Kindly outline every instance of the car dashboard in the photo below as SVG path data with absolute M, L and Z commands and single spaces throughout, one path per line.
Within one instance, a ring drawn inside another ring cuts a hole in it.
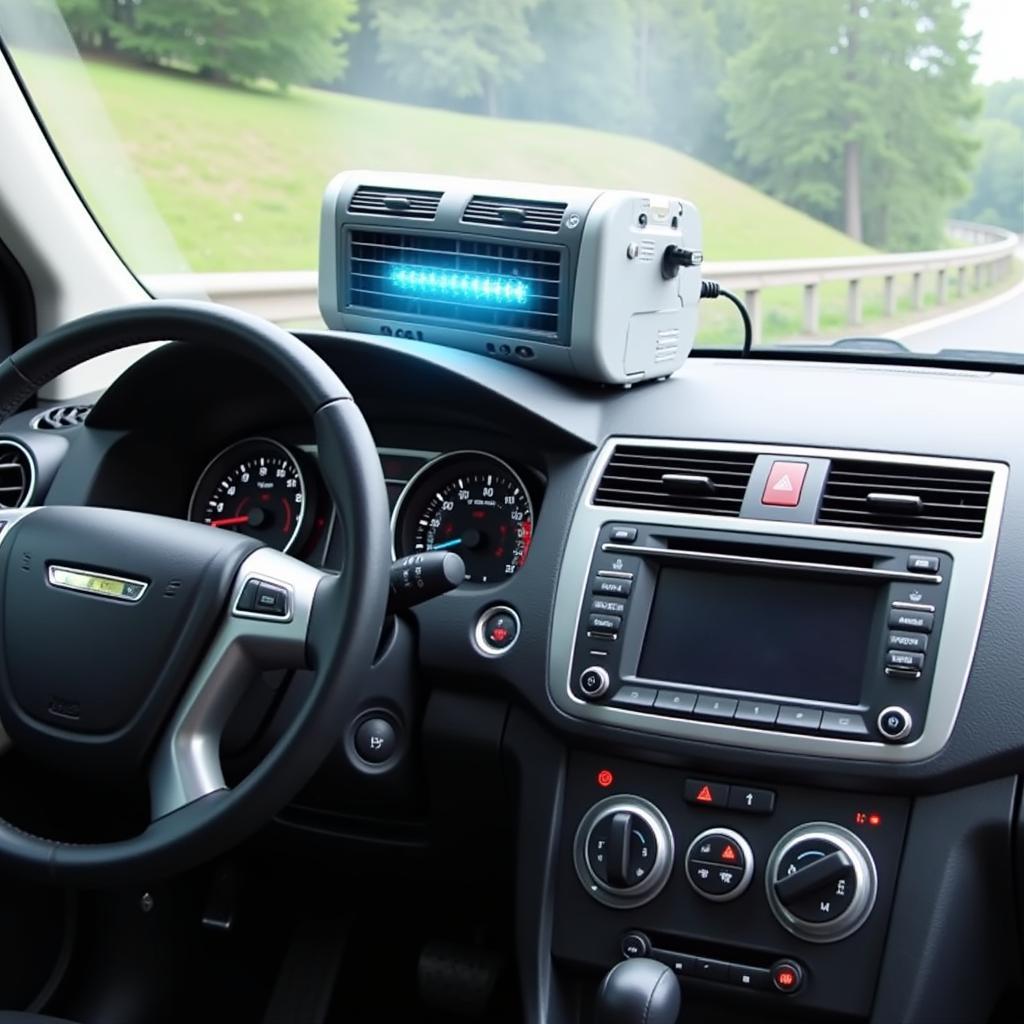
M 329 844 L 330 850 L 438 848 L 455 877 L 508 888 L 526 1019 L 537 1022 L 585 1019 L 597 977 L 620 959 L 645 954 L 670 965 L 705 1011 L 724 1005 L 735 1020 L 985 1020 L 998 998 L 1017 984 L 1018 772 L 1024 758 L 1021 604 L 1024 558 L 1020 376 L 1002 373 L 760 358 L 694 357 L 671 379 L 625 390 L 567 383 L 469 353 L 402 340 L 310 332 L 299 335 L 336 369 L 368 419 L 388 486 L 395 557 L 450 548 L 464 558 L 463 585 L 388 622 L 364 708 L 339 725 L 336 753 L 275 826 L 281 835 Z M 189 346 L 169 344 L 137 363 L 97 399 L 84 427 L 40 432 L 28 412 L 8 420 L 3 436 L 31 452 L 40 501 L 128 508 L 239 529 L 324 568 L 341 571 L 338 521 L 320 480 L 312 429 L 272 379 Z M 269 685 L 257 713 L 239 727 L 237 771 L 275 731 Z

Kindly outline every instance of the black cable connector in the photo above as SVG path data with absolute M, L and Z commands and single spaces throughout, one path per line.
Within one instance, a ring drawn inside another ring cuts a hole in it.
M 709 280 L 702 280 L 701 285 L 700 299 L 715 299 L 722 297 L 729 299 L 738 310 L 742 319 L 744 327 L 744 340 L 742 350 L 743 357 L 750 353 L 752 345 L 752 325 L 748 311 L 744 303 L 735 295 L 723 287 L 717 282 Z
M 680 268 L 696 267 L 703 264 L 703 253 L 699 250 L 688 250 L 679 246 L 671 245 L 664 250 L 661 267 L 662 275 L 665 280 L 669 280 L 677 276 Z

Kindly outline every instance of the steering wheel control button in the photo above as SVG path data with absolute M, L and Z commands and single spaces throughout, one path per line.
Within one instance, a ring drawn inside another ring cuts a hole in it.
M 620 944 L 620 950 L 623 957 L 629 959 L 648 956 L 651 950 L 650 941 L 644 933 L 637 931 L 631 931 L 623 935 Z
M 777 461 L 772 464 L 762 497 L 762 505 L 793 508 L 799 505 L 803 486 L 808 467 L 808 463 Z
M 737 785 L 732 785 L 727 806 L 731 809 L 753 814 L 770 814 L 774 811 L 775 793 L 769 790 L 742 787 Z
M 794 829 L 781 839 L 769 859 L 765 875 L 766 890 L 769 903 L 779 922 L 794 935 L 811 942 L 834 942 L 849 936 L 863 924 L 873 908 L 877 890 L 876 869 L 869 850 L 857 836 L 842 827 L 828 823 L 813 823 Z
M 398 746 L 397 732 L 391 722 L 382 717 L 375 716 L 366 719 L 357 727 L 354 739 L 354 746 L 356 753 L 361 760 L 372 765 L 380 765 L 394 757 Z
M 260 581 L 253 579 L 249 579 L 245 584 L 236 605 L 236 610 L 250 612 L 256 611 L 257 593 L 260 585 Z
M 500 606 L 486 610 L 479 618 L 474 633 L 475 644 L 481 652 L 490 657 L 498 657 L 508 652 L 518 640 L 521 629 L 521 623 L 518 615 L 512 607 Z
M 717 902 L 724 902 L 738 898 L 749 887 L 753 874 L 754 860 L 752 850 L 744 837 L 731 829 L 718 828 L 704 831 L 694 839 L 688 848 L 685 859 L 687 877 L 694 890 L 704 898 Z
M 602 666 L 591 666 L 581 672 L 578 682 L 578 688 L 583 699 L 592 701 L 600 699 L 609 690 L 610 680 L 608 672 Z
M 687 779 L 685 784 L 684 797 L 687 803 L 703 806 L 725 807 L 728 803 L 730 795 L 730 785 L 694 779 Z
M 265 615 L 282 618 L 287 617 L 289 611 L 288 604 L 288 595 L 285 588 L 265 582 L 261 582 L 258 587 L 255 610 Z
M 907 564 L 908 571 L 918 573 L 929 574 L 933 575 L 939 573 L 940 563 L 939 556 L 926 554 L 909 554 Z
M 234 608 L 234 612 L 244 617 L 273 619 L 287 622 L 292 617 L 292 598 L 290 590 L 283 585 L 254 577 L 250 577 L 245 582 Z
M 910 714 L 906 709 L 896 706 L 890 706 L 880 711 L 877 722 L 878 729 L 884 739 L 890 742 L 903 742 L 909 735 L 912 728 L 912 719 Z
M 619 909 L 630 909 L 647 903 L 659 893 L 666 883 L 671 872 L 674 858 L 673 838 L 667 820 L 657 807 L 638 796 L 607 797 L 593 806 L 583 818 L 577 830 L 573 847 L 573 860 L 578 878 L 592 897 L 608 906 Z
M 787 994 L 793 994 L 801 988 L 804 980 L 804 972 L 798 964 L 790 960 L 778 961 L 770 970 L 771 983 L 777 991 Z

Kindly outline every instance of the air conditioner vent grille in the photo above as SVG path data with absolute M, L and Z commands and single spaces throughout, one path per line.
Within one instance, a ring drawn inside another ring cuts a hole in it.
M 443 192 L 405 189 L 393 189 L 366 185 L 357 187 L 349 203 L 347 212 L 434 220 Z
M 92 408 L 92 405 L 67 405 L 50 407 L 36 417 L 32 424 L 36 429 L 46 431 L 57 431 L 70 429 L 82 426 Z
M 32 500 L 35 481 L 35 468 L 30 454 L 21 444 L 7 440 L 0 440 L 0 509 L 10 509 L 22 507 Z
M 594 504 L 733 517 L 739 516 L 756 457 L 752 454 L 711 450 L 694 450 L 627 445 L 616 445 L 593 497 Z
M 467 205 L 463 217 L 463 222 L 508 227 L 515 227 L 548 232 L 557 232 L 560 228 L 563 215 L 567 207 L 566 203 L 536 201 L 484 196 L 474 196 Z
M 983 533 L 993 477 L 991 471 L 941 466 L 853 460 L 834 460 L 829 470 L 817 523 L 979 538 Z
M 560 248 L 497 242 L 484 239 L 351 228 L 348 246 L 348 305 L 401 317 L 429 317 L 458 321 L 473 325 L 533 332 L 557 338 L 561 325 L 562 257 Z

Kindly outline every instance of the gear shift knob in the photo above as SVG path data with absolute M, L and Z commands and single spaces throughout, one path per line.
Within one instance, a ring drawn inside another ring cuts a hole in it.
M 596 1024 L 677 1024 L 681 1006 L 681 994 L 678 982 L 672 970 L 663 964 L 649 958 L 634 958 L 617 963 L 604 978 L 597 995 Z

